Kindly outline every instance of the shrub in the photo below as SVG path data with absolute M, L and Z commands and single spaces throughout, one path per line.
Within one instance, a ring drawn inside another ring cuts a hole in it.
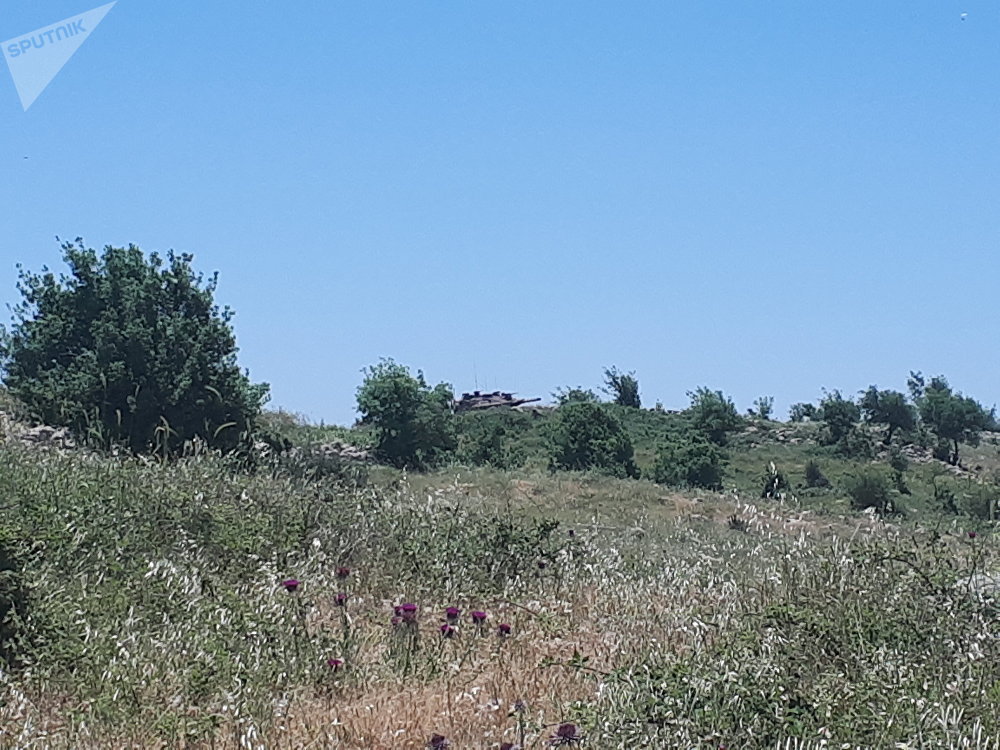
M 46 270 L 40 275 L 21 270 L 18 287 L 25 301 L 15 308 L 15 325 L 3 338 L 2 348 L 8 388 L 42 423 L 69 427 L 78 435 L 103 445 L 123 444 L 136 453 L 154 450 L 169 455 L 196 438 L 226 450 L 236 447 L 257 418 L 269 391 L 266 384 L 253 385 L 237 365 L 235 339 L 230 323 L 233 313 L 227 308 L 221 311 L 213 303 L 217 274 L 206 283 L 191 268 L 192 255 L 168 253 L 166 263 L 154 252 L 147 260 L 139 247 L 106 248 L 100 257 L 79 240 L 61 246 L 71 274 L 58 279 Z
M 776 466 L 772 460 L 765 468 L 762 477 L 762 487 L 761 498 L 776 498 L 782 492 L 788 489 L 789 485 L 783 473 Z
M 751 415 L 763 420 L 770 420 L 773 412 L 774 397 L 770 396 L 760 396 L 753 403 L 753 408 L 751 411 Z
M 720 446 L 724 446 L 727 442 L 728 433 L 740 429 L 744 424 L 743 420 L 739 415 L 733 402 L 720 391 L 712 391 L 705 387 L 700 387 L 696 391 L 687 393 L 692 402 L 688 410 L 692 426 L 706 435 L 708 439 Z
M 810 460 L 806 463 L 804 472 L 806 485 L 811 488 L 820 488 L 829 487 L 830 483 L 821 470 L 817 461 Z
M 563 387 L 559 388 L 553 393 L 553 397 L 559 406 L 563 406 L 573 403 L 590 403 L 595 404 L 599 403 L 599 399 L 596 393 L 589 389 L 585 389 L 581 386 L 575 387 Z
M 820 404 L 820 415 L 826 426 L 826 430 L 822 442 L 828 445 L 840 442 L 855 426 L 860 419 L 860 409 L 857 404 L 850 400 L 842 397 L 839 391 L 826 392 Z
M 523 465 L 526 459 L 526 449 L 516 441 L 517 434 L 530 429 L 526 415 L 508 410 L 488 410 L 464 414 L 459 419 L 460 436 L 457 457 L 462 462 L 478 466 L 490 466 L 500 469 L 511 469 Z
M 910 495 L 911 493 L 905 482 L 904 473 L 908 468 L 909 462 L 906 456 L 898 446 L 893 445 L 890 451 L 889 460 L 889 464 L 893 471 L 893 480 L 896 490 L 902 494 Z
M 851 500 L 852 507 L 856 510 L 865 510 L 872 507 L 881 515 L 894 511 L 889 482 L 884 473 L 874 468 L 865 468 L 845 479 L 845 489 Z
M 373 430 L 376 456 L 394 466 L 424 470 L 440 464 L 452 454 L 458 445 L 452 409 L 453 395 L 450 385 L 442 383 L 432 388 L 426 382 L 421 371 L 412 377 L 408 368 L 389 359 L 383 359 L 376 365 L 365 370 L 365 378 L 357 393 L 358 408 L 362 423 Z
M 835 447 L 836 451 L 845 457 L 850 458 L 866 460 L 873 458 L 874 454 L 874 447 L 871 439 L 867 433 L 856 426 L 852 426 L 837 442 Z
M 724 468 L 725 454 L 717 445 L 699 433 L 672 435 L 663 441 L 659 447 L 653 473 L 654 481 L 661 484 L 682 487 L 698 487 L 708 489 L 721 489 Z
M 639 471 L 634 462 L 634 452 L 631 440 L 619 420 L 601 405 L 590 403 L 571 403 L 560 408 L 550 430 L 549 442 L 550 464 L 551 469 L 584 470 L 593 469 L 616 477 L 639 477 Z
M 807 419 L 812 420 L 817 417 L 817 410 L 816 406 L 810 403 L 804 403 L 800 402 L 792 405 L 789 411 L 789 420 L 793 422 L 801 422 Z
M 0 528 L 0 660 L 7 669 L 16 666 L 21 640 L 27 636 L 23 625 L 27 614 L 28 597 L 23 577 L 23 567 L 17 550 L 16 537 L 6 529 Z

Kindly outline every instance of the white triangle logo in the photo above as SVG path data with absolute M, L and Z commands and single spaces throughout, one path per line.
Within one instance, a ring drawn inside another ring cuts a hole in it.
M 2 43 L 3 53 L 25 111 L 29 108 L 117 2 L 116 1 Z

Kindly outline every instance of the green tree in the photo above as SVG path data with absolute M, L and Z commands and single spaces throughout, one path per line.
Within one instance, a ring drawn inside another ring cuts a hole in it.
M 970 445 L 978 445 L 981 431 L 988 429 L 994 421 L 995 415 L 973 399 L 954 392 L 943 376 L 933 378 L 920 393 L 917 406 L 921 419 L 941 440 L 950 442 L 951 452 L 947 460 L 952 465 L 959 465 L 959 443 L 964 442 Z
M 634 449 L 630 438 L 620 421 L 603 406 L 599 404 L 577 402 L 561 407 L 550 429 L 549 441 L 550 465 L 551 469 L 580 470 L 593 469 L 613 476 L 638 478 L 640 472 L 634 462 Z
M 688 411 L 692 426 L 706 435 L 708 439 L 720 446 L 724 446 L 727 441 L 728 433 L 740 429 L 744 423 L 737 411 L 733 401 L 725 396 L 722 391 L 712 391 L 706 387 L 700 387 L 696 391 L 687 393 L 691 401 Z
M 634 372 L 624 373 L 619 372 L 616 367 L 605 368 L 605 385 L 604 392 L 613 397 L 614 403 L 622 406 L 640 408 L 641 404 L 639 393 L 639 384 Z
M 864 510 L 870 508 L 874 508 L 878 514 L 883 515 L 896 510 L 893 500 L 889 481 L 884 472 L 870 467 L 865 467 L 854 474 L 846 477 L 844 481 L 845 489 L 851 500 L 852 507 L 856 510 Z
M 420 371 L 413 377 L 408 368 L 390 359 L 383 359 L 377 364 L 364 370 L 365 378 L 357 393 L 358 410 L 363 424 L 371 427 L 374 435 L 376 455 L 381 459 L 398 467 L 424 470 L 440 464 L 454 452 L 457 446 L 457 436 L 453 412 L 453 392 L 450 385 L 443 383 L 431 388 Z
M 252 429 L 270 390 L 266 384 L 252 384 L 237 363 L 237 349 L 231 325 L 232 310 L 213 305 L 217 273 L 207 283 L 191 269 L 192 255 L 168 253 L 165 261 L 155 252 L 147 259 L 138 247 L 106 248 L 100 256 L 79 239 L 61 245 L 70 274 L 57 277 L 45 268 L 40 275 L 20 269 L 18 285 L 24 301 L 15 308 L 15 325 L 1 337 L 6 385 L 41 422 L 69 427 L 77 434 L 104 445 L 123 444 L 136 453 L 155 450 L 165 457 L 196 437 L 219 449 L 232 449 Z
M 751 415 L 763 420 L 770 420 L 772 415 L 774 402 L 773 396 L 761 396 L 754 400 Z
M 799 402 L 792 405 L 789 410 L 789 420 L 793 422 L 802 422 L 807 419 L 812 420 L 817 417 L 817 410 L 816 406 L 810 403 Z
M 575 387 L 563 387 L 559 388 L 553 393 L 553 397 L 559 406 L 563 406 L 573 403 L 590 403 L 595 404 L 599 403 L 599 398 L 593 390 L 589 389 L 585 389 L 581 386 Z
M 824 397 L 820 403 L 820 415 L 827 428 L 826 443 L 831 444 L 840 442 L 853 430 L 860 419 L 860 409 L 854 401 L 844 398 L 838 390 L 824 392 Z
M 653 472 L 654 481 L 661 484 L 682 487 L 698 487 L 708 489 L 721 489 L 726 455 L 723 450 L 701 433 L 693 432 L 669 435 L 659 446 Z
M 885 424 L 887 428 L 883 443 L 889 445 L 896 430 L 912 430 L 916 424 L 916 417 L 915 410 L 907 401 L 905 395 L 897 391 L 887 390 L 880 390 L 874 385 L 862 393 L 859 405 L 861 411 L 866 421 L 876 424 Z
M 528 456 L 525 447 L 517 441 L 518 436 L 527 432 L 530 428 L 530 417 L 523 413 L 508 409 L 488 409 L 471 411 L 457 416 L 459 428 L 458 459 L 466 463 L 479 466 L 489 466 L 500 469 L 510 469 L 522 466 Z

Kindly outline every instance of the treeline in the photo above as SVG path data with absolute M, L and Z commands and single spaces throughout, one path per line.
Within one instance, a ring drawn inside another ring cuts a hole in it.
M 31 418 L 52 425 L 70 427 L 81 440 L 93 445 L 167 457 L 181 455 L 194 443 L 225 452 L 250 452 L 263 441 L 281 453 L 291 442 L 264 419 L 268 384 L 253 384 L 237 362 L 231 310 L 215 305 L 216 275 L 206 280 L 192 269 L 190 255 L 145 256 L 138 247 L 87 249 L 79 239 L 62 245 L 69 275 L 21 271 L 18 287 L 23 297 L 12 326 L 0 336 L 4 386 Z M 427 470 L 453 461 L 509 469 L 540 458 L 552 470 L 590 470 L 620 477 L 645 477 L 668 485 L 721 488 L 730 438 L 753 421 L 771 420 L 774 398 L 761 396 L 743 416 L 725 393 L 702 386 L 688 393 L 690 405 L 680 413 L 667 413 L 660 405 L 642 410 L 637 374 L 610 367 L 603 371 L 605 400 L 585 387 L 561 387 L 553 395 L 558 407 L 538 425 L 539 412 L 494 411 L 455 414 L 452 386 L 428 383 L 423 375 L 388 358 L 366 369 L 357 394 L 358 428 L 378 460 L 404 469 Z M 854 398 L 829 390 L 816 404 L 798 403 L 790 408 L 790 421 L 820 423 L 819 442 L 848 459 L 872 458 L 878 449 L 870 436 L 877 430 L 883 447 L 896 449 L 912 441 L 929 447 L 937 459 L 958 466 L 962 444 L 976 445 L 982 432 L 997 429 L 995 411 L 954 390 L 943 376 L 927 379 L 912 371 L 905 392 L 870 387 Z M 657 447 L 640 472 L 632 437 L 638 434 Z

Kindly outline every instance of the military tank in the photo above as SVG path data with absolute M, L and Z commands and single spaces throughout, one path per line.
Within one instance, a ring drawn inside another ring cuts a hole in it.
M 497 391 L 489 393 L 483 393 L 478 390 L 471 393 L 463 393 L 461 398 L 455 401 L 455 413 L 461 412 L 506 407 L 514 408 L 530 403 L 541 401 L 541 398 L 516 398 L 516 394 L 512 393 Z

